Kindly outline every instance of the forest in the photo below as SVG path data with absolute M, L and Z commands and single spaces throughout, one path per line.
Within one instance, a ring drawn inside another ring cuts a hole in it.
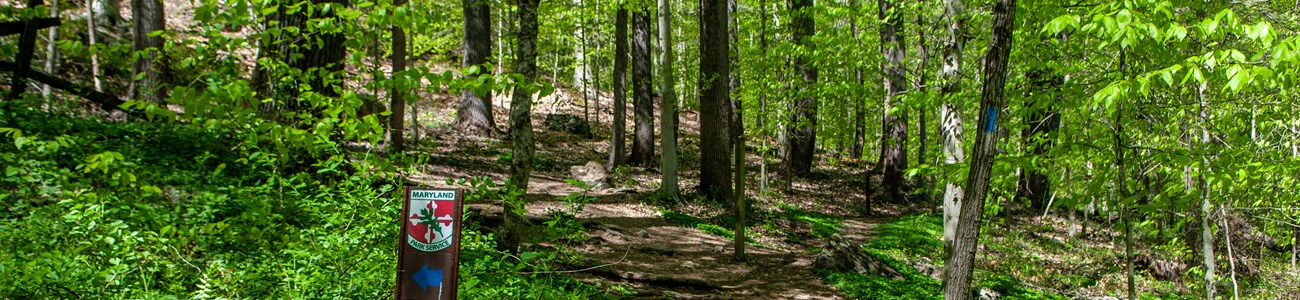
M 464 194 L 455 295 L 469 299 L 1300 299 L 1300 1 L 1073 0 L 1057 1 L 980 0 L 551 0 L 0 0 L 0 299 L 392 299 L 398 290 L 405 187 L 457 188 Z

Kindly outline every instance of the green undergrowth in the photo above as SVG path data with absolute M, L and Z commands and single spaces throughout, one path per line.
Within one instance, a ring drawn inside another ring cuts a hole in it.
M 400 187 L 405 183 L 385 171 L 410 162 L 388 161 L 369 153 L 349 153 L 331 142 L 332 137 L 312 136 L 267 140 L 257 135 L 279 128 L 273 123 L 244 126 L 217 120 L 183 123 L 160 121 L 107 122 L 34 110 L 35 103 L 0 102 L 0 237 L 0 299 L 201 299 L 224 298 L 283 299 L 375 299 L 392 297 L 399 232 Z M 465 224 L 459 293 L 466 299 L 596 299 L 622 296 L 621 287 L 589 285 L 567 276 L 543 272 L 558 257 L 536 253 L 513 256 L 495 250 L 495 239 L 472 224 Z
M 664 219 L 673 224 L 678 226 L 698 229 L 706 233 L 731 239 L 735 237 L 734 230 L 729 228 L 734 227 L 731 216 L 725 218 L 719 217 L 714 220 L 706 220 L 693 216 L 679 212 L 667 209 L 661 209 L 661 213 Z M 769 247 L 759 243 L 750 236 L 746 236 L 745 240 L 747 244 L 759 247 Z
M 867 275 L 850 272 L 830 272 L 823 270 L 817 270 L 826 280 L 852 298 L 861 299 L 942 299 L 941 282 L 921 273 L 905 262 L 926 258 L 932 260 L 938 267 L 942 267 L 943 263 L 941 255 L 943 248 L 941 239 L 943 230 L 941 217 L 926 215 L 910 215 L 877 227 L 875 235 L 864 248 L 866 253 L 886 263 L 903 274 L 904 280 L 896 280 L 875 275 Z M 1007 274 L 977 274 L 977 286 L 986 287 L 1001 294 L 1003 299 L 1021 300 L 1038 299 L 1068 299 L 1062 296 L 1047 294 L 1023 287 L 1015 277 Z
M 777 215 L 784 219 L 793 222 L 799 222 L 808 223 L 811 227 L 811 234 L 818 238 L 824 238 L 829 237 L 839 232 L 843 224 L 844 218 L 830 215 L 818 212 L 810 212 L 782 202 L 776 206 L 781 210 Z

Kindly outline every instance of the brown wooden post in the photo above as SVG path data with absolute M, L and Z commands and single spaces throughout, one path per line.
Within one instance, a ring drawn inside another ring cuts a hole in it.
M 9 96 L 10 99 L 15 99 L 25 92 L 26 86 L 26 77 L 31 68 L 30 62 L 34 54 L 36 35 L 36 31 L 39 27 L 36 18 L 25 22 L 24 27 L 19 39 L 19 52 L 16 59 L 17 67 L 14 71 L 14 75 Z M 28 8 L 33 8 L 39 6 L 44 5 L 43 0 L 28 0 Z
M 415 187 L 404 188 L 401 222 L 401 236 L 398 249 L 396 299 L 457 299 L 458 266 L 461 232 L 463 194 L 462 190 L 450 190 Z

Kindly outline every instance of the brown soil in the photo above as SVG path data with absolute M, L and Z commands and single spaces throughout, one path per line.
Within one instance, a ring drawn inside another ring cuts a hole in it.
M 622 284 L 635 290 L 634 299 L 844 299 L 843 295 L 811 270 L 817 251 L 825 243 L 810 234 L 807 223 L 778 221 L 766 226 L 750 226 L 750 237 L 763 247 L 746 246 L 747 260 L 735 261 L 732 240 L 694 228 L 674 225 L 663 217 L 652 196 L 659 183 L 659 171 L 634 168 L 611 176 L 616 189 L 588 192 L 597 199 L 574 216 L 584 225 L 588 239 L 563 245 L 577 253 L 585 263 L 561 267 L 574 272 L 565 273 L 581 280 Z M 563 133 L 545 131 L 540 121 L 552 111 L 583 116 L 581 95 L 559 89 L 554 95 L 536 101 L 533 119 L 541 165 L 532 174 L 528 191 L 528 217 L 538 224 L 554 211 L 572 211 L 557 198 L 584 191 L 563 181 L 568 177 L 568 167 L 592 161 L 606 162 L 609 130 L 611 100 L 600 96 L 600 110 L 592 121 L 597 139 L 586 139 Z M 865 167 L 860 161 L 850 165 L 819 165 L 815 179 L 794 181 L 790 192 L 776 192 L 779 177 L 772 173 L 768 194 L 758 193 L 762 157 L 750 153 L 747 196 L 759 200 L 754 206 L 758 214 L 778 212 L 777 202 L 809 211 L 846 217 L 840 234 L 855 242 L 863 242 L 871 237 L 873 227 L 903 213 L 898 206 L 876 206 L 879 217 L 858 217 L 865 196 Z M 450 127 L 455 102 L 447 95 L 429 95 L 418 107 L 422 136 L 415 153 L 426 156 L 429 163 L 407 177 L 419 184 L 449 188 L 445 180 L 484 176 L 503 183 L 509 168 L 499 158 L 510 149 L 498 139 L 463 136 Z M 673 210 L 706 220 L 729 211 L 726 207 L 687 202 L 673 206 Z M 698 155 L 685 155 L 679 175 L 683 193 L 693 191 L 698 183 Z M 470 204 L 471 215 L 488 224 L 500 219 L 499 203 Z M 493 105 L 498 128 L 505 128 L 509 95 L 497 95 Z M 686 110 L 682 115 L 682 132 L 689 137 L 698 130 L 695 114 Z M 682 152 L 697 152 L 697 141 L 682 139 Z

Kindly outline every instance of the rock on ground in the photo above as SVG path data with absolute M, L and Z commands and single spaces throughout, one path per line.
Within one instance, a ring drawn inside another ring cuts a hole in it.
M 609 174 L 605 171 L 604 166 L 597 162 L 593 161 L 590 161 L 585 164 L 580 166 L 574 166 L 570 167 L 570 172 L 573 179 L 584 183 L 593 189 L 598 190 L 602 190 L 611 188 L 609 177 Z
M 866 253 L 860 245 L 855 244 L 836 234 L 816 257 L 813 267 L 821 269 L 825 269 L 840 272 L 855 272 L 867 275 L 875 275 L 902 281 L 904 278 L 900 272 L 882 261 Z
M 589 123 L 585 120 L 575 115 L 562 113 L 556 114 L 548 114 L 545 116 L 544 123 L 548 130 L 568 133 L 588 138 L 594 137 Z

